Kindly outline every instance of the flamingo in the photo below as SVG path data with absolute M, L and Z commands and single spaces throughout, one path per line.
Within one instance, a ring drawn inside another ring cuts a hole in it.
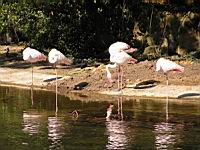
M 23 55 L 23 60 L 31 63 L 32 71 L 32 87 L 33 85 L 33 67 L 32 63 L 34 63 L 40 61 L 45 61 L 47 57 L 43 54 L 37 50 L 35 49 L 33 49 L 29 47 L 28 46 L 25 50 L 24 48 Z
M 157 62 L 156 63 L 156 71 L 161 71 L 159 70 L 163 71 L 164 75 L 166 76 L 167 84 L 168 86 L 168 73 L 172 71 L 179 72 L 184 72 L 184 67 L 181 66 L 177 64 L 176 63 L 164 58 L 159 58 Z
M 135 63 L 137 60 L 133 58 L 128 54 L 126 53 L 131 53 L 137 50 L 136 48 L 129 47 L 131 46 L 126 43 L 118 41 L 110 45 L 109 49 L 110 57 L 110 61 L 115 64 L 110 64 L 106 65 L 106 70 L 108 81 L 112 83 L 115 82 L 112 79 L 111 74 L 109 70 L 109 68 L 117 68 L 115 67 L 119 66 L 118 71 L 118 90 L 122 91 L 123 74 L 123 70 L 121 65 L 127 62 Z M 120 84 L 121 82 L 121 86 Z
M 56 96 L 57 94 L 57 72 L 56 65 L 61 64 L 66 64 L 68 65 L 72 63 L 72 60 L 64 56 L 61 52 L 56 49 L 51 49 L 51 50 L 48 55 L 48 59 L 51 64 L 54 64 L 56 75 Z M 58 109 L 57 104 L 57 95 L 56 97 L 56 114 Z

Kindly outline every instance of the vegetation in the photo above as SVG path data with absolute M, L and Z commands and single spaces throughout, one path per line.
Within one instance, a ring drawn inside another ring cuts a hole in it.
M 29 46 L 39 49 L 48 50 L 51 48 L 57 48 L 65 54 L 70 55 L 76 58 L 108 58 L 107 50 L 110 44 L 118 40 L 126 42 L 138 48 L 139 52 L 136 54 L 138 58 L 142 55 L 141 59 L 149 58 L 156 58 L 162 55 L 173 55 L 184 56 L 189 54 L 192 57 L 199 58 L 200 44 L 200 17 L 199 13 L 200 7 L 198 4 L 183 5 L 183 3 L 168 3 L 163 5 L 154 3 L 144 3 L 139 0 L 123 0 L 118 1 L 112 0 L 44 0 L 23 0 L 19 1 L 15 0 L 6 1 L 2 0 L 0 2 L 1 5 L 0 10 L 0 40 L 1 44 L 6 44 L 24 42 Z

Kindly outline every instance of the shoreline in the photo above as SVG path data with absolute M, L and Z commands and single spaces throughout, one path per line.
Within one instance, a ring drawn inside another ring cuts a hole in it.
M 70 90 L 63 93 L 64 92 L 58 92 L 59 95 L 70 96 L 71 94 L 72 98 L 74 94 L 79 95 L 80 95 L 80 98 L 87 97 L 94 95 L 96 98 L 97 96 L 95 95 L 100 95 L 103 97 L 100 99 L 105 99 L 106 96 L 110 97 L 115 96 L 113 97 L 120 96 L 133 98 L 156 99 L 165 99 L 167 98 L 179 100 L 182 99 L 187 100 L 196 100 L 200 99 L 200 85 L 189 86 L 179 85 L 173 85 L 153 84 L 155 85 L 144 87 L 136 88 L 136 85 L 130 85 L 123 89 L 123 93 L 120 93 L 115 90 L 105 89 L 106 90 L 94 91 L 85 89 L 81 90 Z M 30 69 L 28 70 L 20 70 L 8 68 L 0 68 L 0 72 L 1 74 L 0 78 L 1 86 L 8 86 L 27 89 L 32 87 L 31 86 L 31 74 Z M 34 73 L 34 90 L 43 90 L 48 91 L 55 92 L 54 87 L 54 83 L 55 79 L 51 80 L 52 79 L 56 76 L 49 73 L 35 72 Z M 63 80 L 67 80 L 67 76 L 64 76 L 58 81 Z

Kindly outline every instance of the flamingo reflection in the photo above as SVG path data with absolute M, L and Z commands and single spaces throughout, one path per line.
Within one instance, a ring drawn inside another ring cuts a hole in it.
M 161 122 L 157 124 L 154 126 L 155 134 L 155 144 L 158 150 L 159 149 L 173 149 L 173 147 L 176 143 L 176 141 L 178 138 L 176 132 L 176 125 L 172 123 L 167 122 L 169 121 L 169 101 L 167 96 L 166 98 L 166 102 L 165 113 L 165 117 L 166 121 L 165 122 Z
M 112 113 L 113 104 L 111 103 L 107 109 L 107 113 L 106 120 L 107 120 L 106 125 L 107 130 L 106 133 L 108 136 L 108 142 L 106 146 L 106 147 L 108 150 L 119 149 L 125 149 L 127 146 L 129 141 L 127 135 L 126 137 L 126 132 L 128 132 L 128 128 L 127 123 L 123 121 L 123 114 L 122 103 L 123 99 L 124 98 L 120 97 L 118 99 L 118 113 L 117 115 L 113 114 Z
M 117 115 L 113 114 L 112 115 L 112 111 L 114 106 L 113 102 L 112 104 L 111 102 L 107 108 L 107 112 L 106 119 L 108 121 L 110 121 L 111 118 L 114 118 L 119 120 L 123 120 L 123 107 L 122 103 L 123 99 L 121 95 L 118 99 L 117 103 L 118 105 L 117 104 L 118 108 L 117 107 L 118 114 Z
M 127 133 L 129 130 L 126 122 L 124 121 L 114 119 L 110 119 L 112 120 L 106 122 L 106 135 L 108 135 L 108 142 L 106 146 L 106 148 L 107 150 L 120 149 L 126 149 L 128 145 L 129 141 L 129 138 L 127 137 Z
M 31 135 L 36 134 L 39 132 L 39 128 L 41 124 L 41 117 L 42 115 L 35 110 L 33 108 L 32 110 L 26 111 L 23 112 L 23 130 L 24 132 L 28 132 L 30 136 Z
M 62 143 L 62 141 L 61 140 L 64 134 L 64 119 L 61 117 L 54 116 L 52 117 L 48 117 L 48 138 L 51 142 L 50 146 L 49 147 L 50 150 L 61 149 Z

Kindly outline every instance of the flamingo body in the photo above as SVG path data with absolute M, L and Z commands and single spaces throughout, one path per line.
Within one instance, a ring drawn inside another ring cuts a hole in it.
M 156 71 L 160 71 L 161 70 L 165 73 L 169 72 L 169 71 L 184 72 L 184 67 L 183 67 L 179 65 L 174 62 L 171 61 L 164 58 L 160 58 L 160 60 L 159 58 L 156 64 Z
M 125 63 L 125 62 L 134 59 L 128 54 L 126 53 L 128 52 L 132 52 L 136 51 L 136 49 L 132 48 L 127 44 L 123 42 L 116 42 L 112 44 L 111 45 L 109 48 L 110 57 L 110 61 L 114 63 L 121 64 Z
M 156 71 L 163 71 L 163 72 L 166 76 L 167 84 L 168 86 L 168 72 L 172 71 L 179 72 L 184 72 L 184 67 L 183 67 L 179 65 L 174 62 L 171 61 L 164 58 L 160 58 L 156 63 Z
M 121 89 L 122 87 L 122 78 L 123 74 L 121 65 L 129 61 L 130 62 L 134 63 L 138 60 L 136 60 L 129 55 L 128 53 L 130 53 L 135 51 L 138 49 L 132 48 L 127 44 L 123 42 L 116 42 L 112 44 L 111 44 L 109 48 L 110 57 L 110 61 L 115 64 L 111 65 L 113 64 L 110 64 L 106 65 L 106 67 L 107 77 L 110 82 L 114 82 L 113 81 L 111 77 L 111 74 L 109 70 L 109 68 L 114 68 L 118 66 L 119 66 L 118 77 L 118 90 L 119 88 L 119 78 L 121 75 Z
M 53 49 L 49 52 L 48 57 L 48 59 L 50 63 L 55 64 L 71 64 L 72 61 L 64 56 L 61 52 L 55 49 Z
M 114 63 L 116 63 L 120 65 L 124 63 L 132 58 L 130 55 L 123 51 L 120 51 L 120 52 L 113 54 L 115 55 L 110 55 L 110 61 Z
M 57 116 L 58 106 L 58 102 L 57 98 L 58 88 L 57 78 L 58 78 L 56 66 L 58 64 L 66 64 L 68 65 L 72 63 L 71 59 L 70 59 L 66 57 L 59 51 L 55 49 L 53 49 L 49 52 L 48 57 L 48 59 L 51 64 L 54 64 L 55 68 L 56 76 L 56 114 Z
M 45 61 L 46 60 L 46 56 L 40 52 L 35 49 L 33 49 L 29 47 L 27 47 L 23 52 L 23 58 L 24 60 L 29 62 L 32 63 L 40 61 Z
M 24 48 L 23 55 L 23 60 L 24 60 L 31 63 L 32 71 L 32 84 L 31 84 L 33 88 L 33 68 L 32 63 L 34 63 L 40 61 L 45 61 L 47 57 L 43 54 L 37 50 L 35 49 L 33 49 L 29 47 L 28 46 L 25 50 Z

